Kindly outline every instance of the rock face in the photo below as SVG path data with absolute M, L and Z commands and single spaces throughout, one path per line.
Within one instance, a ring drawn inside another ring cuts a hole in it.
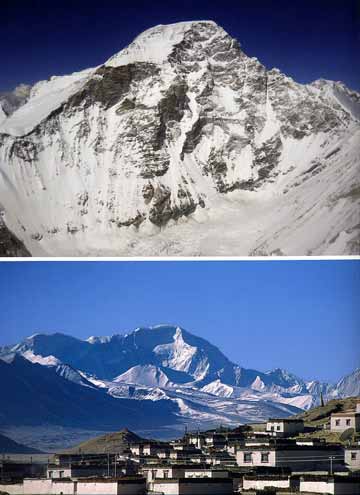
M 26 257 L 30 256 L 29 251 L 25 248 L 24 244 L 11 233 L 4 223 L 0 216 L 0 257 Z
M 276 69 L 268 70 L 256 59 L 247 57 L 236 40 L 210 20 L 156 27 L 144 32 L 131 44 L 100 67 L 38 83 L 31 90 L 28 101 L 0 124 L 0 192 L 6 213 L 5 220 L 9 229 L 22 240 L 32 254 L 48 255 L 124 254 L 355 254 L 359 251 L 357 210 L 359 201 L 357 177 L 359 171 L 360 95 L 347 89 L 343 84 L 321 80 L 309 85 L 298 84 Z M 221 242 L 211 236 L 214 229 L 225 233 Z

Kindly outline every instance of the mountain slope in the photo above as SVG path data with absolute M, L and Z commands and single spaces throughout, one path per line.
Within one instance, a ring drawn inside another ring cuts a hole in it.
M 29 252 L 25 247 L 23 243 L 7 228 L 3 220 L 2 215 L 2 209 L 0 212 L 0 257 L 26 257 L 31 256 Z M 1 210 L 1 203 L 0 208 Z
M 196 21 L 156 27 L 144 32 L 131 44 L 99 67 L 40 82 L 31 89 L 29 101 L 0 123 L 0 190 L 7 226 L 33 254 L 44 255 L 167 255 L 257 255 L 358 254 L 360 95 L 341 84 L 323 80 L 306 85 L 299 84 L 275 69 L 268 70 L 255 58 L 248 58 L 236 41 L 212 21 Z
M 357 434 L 351 429 L 345 432 L 334 432 L 329 429 L 331 414 L 350 410 L 355 411 L 357 402 L 359 404 L 360 396 L 354 396 L 341 399 L 335 399 L 331 400 L 324 405 L 316 407 L 296 416 L 303 419 L 310 432 L 302 435 L 306 438 L 320 438 L 330 442 L 348 444 L 351 439 L 355 442 L 355 439 L 359 440 L 359 434 Z
M 339 397 L 360 396 L 360 367 L 357 370 L 341 379 L 336 386 L 335 394 L 339 396 Z
M 66 453 L 78 453 L 80 452 L 84 454 L 107 453 L 114 453 L 121 454 L 128 448 L 130 444 L 137 443 L 145 440 L 126 428 L 118 432 L 111 433 L 90 439 L 79 444 L 71 448 L 65 450 Z
M 0 453 L 13 454 L 37 454 L 41 453 L 41 451 L 18 443 L 4 435 L 0 434 Z
M 329 422 L 331 414 L 336 413 L 343 412 L 349 410 L 356 410 L 356 405 L 359 401 L 359 396 L 356 396 L 343 399 L 334 399 L 327 402 L 324 406 L 320 406 L 313 408 L 296 416 L 300 418 L 310 425 L 314 425 L 325 424 Z
M 145 416 L 149 426 L 157 426 L 165 424 L 169 421 L 173 424 L 177 424 L 176 407 L 168 401 L 153 402 L 149 401 L 140 401 L 136 403 L 127 399 L 115 399 L 101 390 L 82 386 L 59 376 L 53 368 L 32 363 L 17 354 L 10 364 L 0 360 L 0 380 L 2 384 L 2 392 L 4 399 L 0 407 L 0 425 L 61 425 L 71 427 L 79 426 L 86 428 L 100 427 L 104 430 L 113 429 L 122 425 L 137 428 L 141 427 Z M 26 414 L 24 414 L 24 404 L 26 404 Z

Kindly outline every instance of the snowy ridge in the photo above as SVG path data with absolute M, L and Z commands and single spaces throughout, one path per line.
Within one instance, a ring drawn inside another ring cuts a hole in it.
M 21 136 L 29 133 L 42 121 L 46 118 L 73 94 L 79 91 L 88 78 L 97 69 L 89 69 L 66 76 L 53 76 L 49 81 L 40 81 L 32 87 L 27 103 L 20 108 L 3 122 L 0 128 L 0 133 L 7 133 L 16 136 Z
M 183 41 L 185 33 L 191 29 L 195 25 L 204 25 L 217 26 L 213 21 L 191 21 L 187 22 L 182 22 L 166 25 L 160 25 L 150 28 L 139 35 L 128 47 L 111 57 L 104 65 L 109 66 L 116 67 L 137 62 L 149 62 L 159 64 L 164 63 L 172 52 L 176 45 Z
M 86 340 L 80 340 L 61 334 L 35 334 L 16 345 L 0 348 L 0 359 L 11 364 L 19 355 L 37 366 L 53 369 L 61 377 L 78 385 L 87 387 L 114 398 L 156 402 L 165 401 L 175 407 L 177 416 L 183 421 L 196 421 L 205 427 L 221 423 L 232 425 L 247 421 L 261 421 L 270 416 L 287 416 L 310 408 L 319 403 L 321 394 L 326 399 L 356 395 L 360 395 L 358 370 L 333 385 L 313 380 L 307 382 L 283 369 L 278 368 L 265 372 L 243 368 L 229 361 L 215 346 L 177 326 L 159 325 L 148 328 L 138 328 L 132 332 L 105 337 L 92 337 Z
M 40 355 L 35 355 L 30 349 L 21 354 L 24 357 L 29 361 L 33 363 L 40 364 L 46 366 L 57 366 L 61 364 L 60 360 L 51 355 L 44 357 Z

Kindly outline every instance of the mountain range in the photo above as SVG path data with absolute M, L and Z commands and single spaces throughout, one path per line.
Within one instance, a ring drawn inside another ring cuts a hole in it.
M 31 254 L 39 256 L 94 255 L 347 255 L 359 253 L 360 94 L 341 83 L 322 79 L 301 85 L 277 69 L 268 69 L 256 58 L 247 56 L 238 42 L 213 21 L 192 21 L 154 27 L 139 35 L 132 43 L 99 66 L 64 76 L 54 76 L 31 87 L 22 86 L 13 93 L 0 94 L 0 190 L 2 222 L 0 245 L 7 255 Z
M 242 422 L 258 422 L 271 416 L 284 417 L 298 413 L 320 403 L 320 395 L 325 399 L 360 395 L 360 368 L 334 385 L 314 380 L 306 381 L 282 369 L 276 369 L 265 372 L 244 368 L 230 361 L 218 348 L 207 341 L 179 327 L 166 325 L 159 325 L 109 337 L 91 337 L 85 340 L 62 334 L 36 334 L 15 345 L 0 347 L 0 376 L 4 400 L 0 407 L 0 430 L 6 433 L 12 427 L 60 426 L 64 427 L 111 431 L 126 427 L 146 436 L 175 436 L 187 425 L 205 428 L 221 424 L 236 425 Z

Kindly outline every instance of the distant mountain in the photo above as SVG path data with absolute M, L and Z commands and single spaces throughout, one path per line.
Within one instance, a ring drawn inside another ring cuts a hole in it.
M 88 428 L 99 427 L 105 430 L 128 426 L 134 428 L 140 428 L 145 418 L 149 427 L 158 427 L 169 422 L 176 424 L 177 420 L 175 414 L 177 410 L 176 406 L 168 401 L 134 401 L 127 399 L 118 400 L 107 394 L 101 388 L 91 388 L 71 381 L 59 375 L 54 367 L 31 363 L 20 355 L 16 355 L 12 362 L 8 363 L 0 360 L 0 381 L 2 385 L 2 399 L 0 407 L 0 425 L 49 425 L 53 424 L 71 427 L 79 426 Z
M 41 451 L 16 442 L 4 435 L 0 434 L 0 453 L 9 454 L 38 454 L 42 453 Z
M 110 337 L 91 337 L 85 341 L 66 335 L 58 333 L 48 335 L 44 334 L 35 334 L 17 345 L 0 348 L 0 356 L 4 357 L 17 353 L 36 360 L 36 356 L 41 356 L 61 362 L 103 380 L 133 382 L 140 384 L 140 374 L 143 380 L 146 374 L 154 387 L 161 377 L 162 382 L 167 381 L 175 383 L 195 383 L 200 387 L 220 379 L 222 383 L 233 386 L 250 388 L 261 391 L 284 391 L 298 393 L 307 392 L 307 385 L 305 381 L 279 368 L 266 372 L 243 368 L 233 363 L 216 347 L 204 339 L 196 336 L 179 327 L 166 325 L 159 325 L 148 328 L 139 328 L 125 335 L 114 335 Z
M 0 375 L 7 402 L 0 406 L 0 424 L 17 425 L 43 423 L 85 428 L 110 430 L 127 427 L 143 432 L 159 431 L 162 427 L 174 432 L 181 430 L 184 424 L 197 424 L 204 428 L 222 424 L 234 425 L 248 421 L 261 421 L 270 416 L 283 417 L 298 413 L 318 404 L 321 394 L 327 399 L 357 394 L 359 389 L 359 369 L 335 385 L 313 381 L 306 381 L 280 368 L 265 372 L 244 368 L 232 362 L 214 345 L 177 326 L 159 325 L 153 327 L 137 329 L 124 335 L 114 335 L 110 337 L 92 337 L 82 340 L 63 334 L 36 334 L 15 345 L 0 348 Z M 26 400 L 30 404 L 25 418 L 20 405 Z M 38 401 L 29 400 L 37 395 Z
M 360 367 L 352 373 L 346 376 L 339 381 L 335 387 L 334 392 L 333 390 L 333 395 L 340 397 L 360 396 Z
M 210 381 L 221 376 L 227 381 L 235 383 L 237 379 L 238 367 L 233 365 L 217 348 L 205 340 L 194 336 L 182 329 L 172 326 L 162 326 L 150 328 L 139 328 L 127 335 L 115 335 L 109 338 L 91 338 L 87 341 L 82 341 L 70 336 L 57 333 L 52 335 L 36 334 L 17 345 L 0 352 L 0 355 L 6 353 L 23 353 L 29 350 L 36 355 L 45 356 L 51 355 L 74 368 L 93 374 L 102 379 L 111 380 L 135 366 L 150 364 L 154 366 L 166 368 L 180 373 L 187 382 L 205 380 Z

